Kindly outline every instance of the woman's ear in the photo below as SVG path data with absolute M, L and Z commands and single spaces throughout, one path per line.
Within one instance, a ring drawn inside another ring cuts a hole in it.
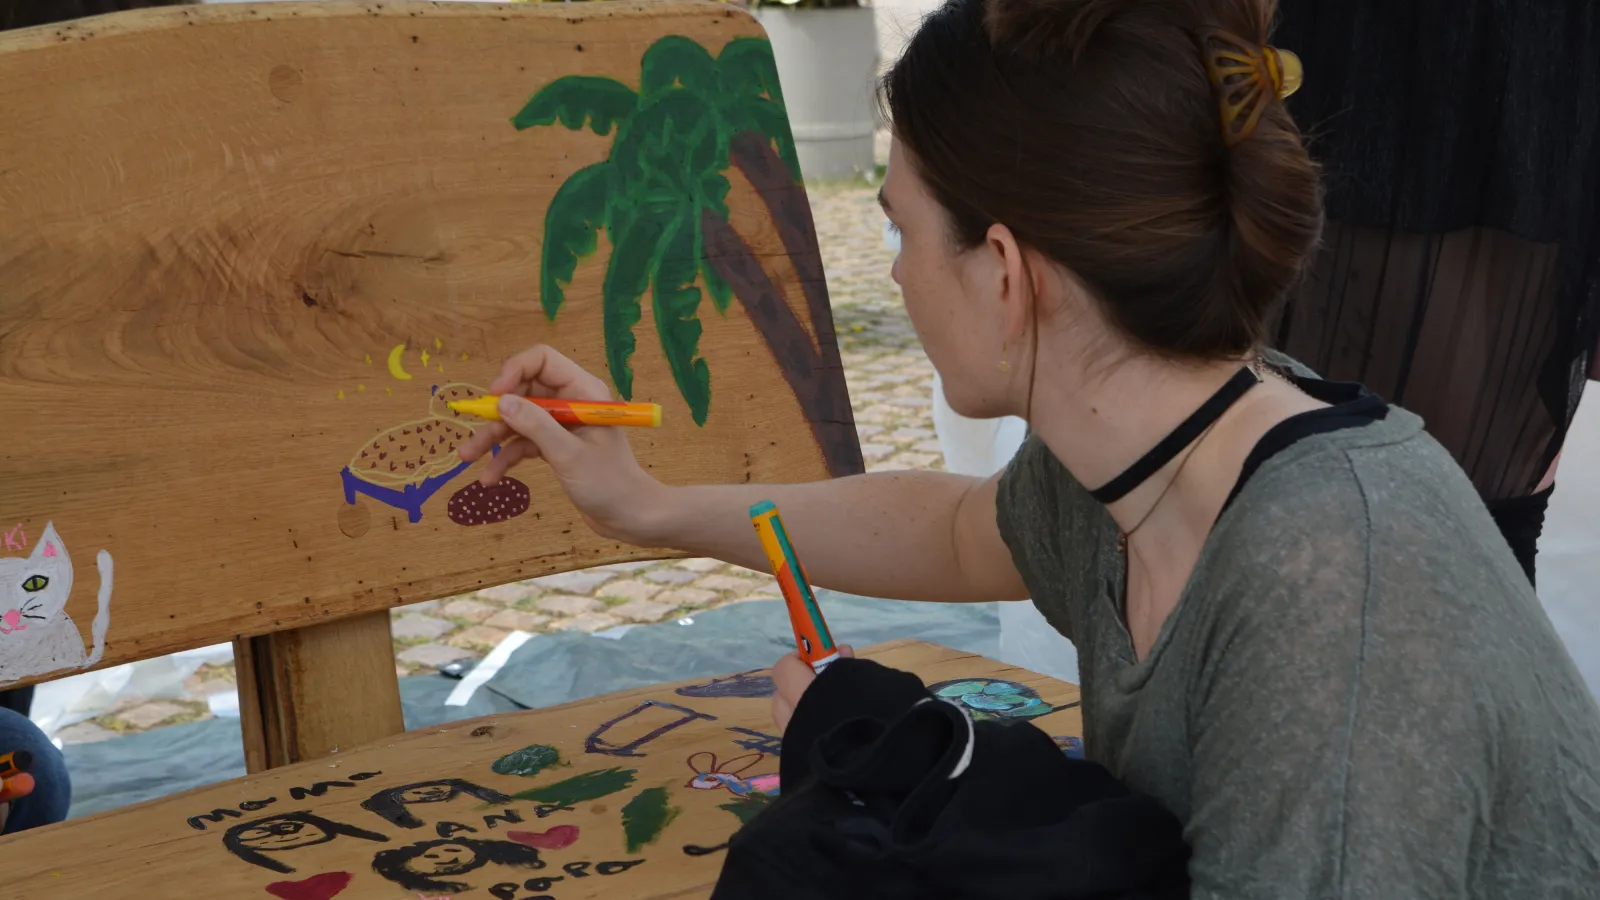
M 1018 347 L 1032 323 L 1034 304 L 1041 293 L 1042 285 L 1038 280 L 1047 272 L 1042 255 L 1021 244 L 1007 226 L 997 223 L 990 226 L 986 235 L 987 248 L 997 267 L 993 274 L 1002 328 L 1002 338 L 1006 346 L 1019 353 Z

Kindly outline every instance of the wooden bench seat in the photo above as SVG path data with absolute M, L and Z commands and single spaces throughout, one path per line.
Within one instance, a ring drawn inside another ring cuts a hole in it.
M 449 895 L 524 900 L 535 897 L 664 899 L 708 897 L 722 862 L 721 846 L 771 787 L 781 750 L 769 711 L 770 679 L 758 672 L 623 692 L 553 708 L 464 721 L 381 740 L 319 761 L 302 763 L 0 840 L 8 896 L 45 900 L 91 897 L 328 900 L 402 900 Z M 1077 688 L 1046 677 L 931 644 L 904 641 L 866 649 L 861 655 L 919 674 L 930 686 L 1006 682 L 1005 694 L 1040 699 L 1027 718 L 1053 736 L 1081 735 Z

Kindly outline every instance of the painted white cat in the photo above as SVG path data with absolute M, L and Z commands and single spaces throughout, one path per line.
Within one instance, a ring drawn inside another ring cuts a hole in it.
M 113 569 L 111 554 L 103 549 L 97 555 L 100 583 L 97 613 L 92 623 L 93 651 L 86 655 L 81 634 L 65 610 L 74 582 L 73 566 L 64 543 L 50 522 L 29 556 L 0 558 L 0 685 L 59 670 L 88 668 L 98 663 L 103 657 L 110 616 Z

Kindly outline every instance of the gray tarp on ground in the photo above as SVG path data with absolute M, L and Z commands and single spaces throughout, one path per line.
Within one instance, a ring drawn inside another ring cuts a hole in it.
M 460 681 L 435 675 L 400 679 L 407 729 L 416 729 L 452 720 L 559 704 L 624 689 L 765 667 L 793 648 L 793 637 L 781 602 L 759 601 L 725 607 L 682 620 L 615 631 L 606 637 L 572 632 L 536 636 L 513 653 L 507 664 L 460 708 L 443 704 Z M 74 783 L 73 817 L 77 817 L 245 775 L 238 719 L 210 719 L 91 744 L 69 745 L 64 752 Z M 818 597 L 837 640 L 861 647 L 908 636 L 993 658 L 998 653 L 998 624 L 994 604 L 917 604 L 868 599 L 821 591 Z

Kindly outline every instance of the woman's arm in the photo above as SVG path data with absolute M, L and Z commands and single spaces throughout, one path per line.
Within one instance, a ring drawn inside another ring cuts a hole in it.
M 986 480 L 943 473 L 910 471 L 872 474 L 807 484 L 665 487 L 628 540 L 645 546 L 667 546 L 764 571 L 769 567 L 749 519 L 749 506 L 764 499 L 776 503 L 814 584 L 850 593 L 901 599 L 956 602 L 1024 599 L 1029 596 L 996 524 L 997 475 Z
M 650 476 L 635 460 L 622 428 L 593 427 L 567 430 L 537 406 L 517 398 L 529 395 L 588 400 L 612 399 L 607 385 L 549 347 L 537 347 L 510 359 L 490 391 L 504 395 L 500 411 L 504 421 L 483 428 L 461 451 L 467 461 L 484 458 L 494 444 L 503 444 L 501 452 L 485 464 L 485 480 L 493 482 L 521 460 L 544 458 L 587 523 L 600 534 L 635 545 L 671 548 L 713 557 L 763 571 L 769 568 L 749 519 L 749 507 L 765 499 L 777 504 L 814 583 L 846 592 L 901 599 L 976 601 L 1024 599 L 1028 595 L 996 522 L 997 477 L 986 480 L 932 472 L 881 473 L 806 484 L 667 487 Z

